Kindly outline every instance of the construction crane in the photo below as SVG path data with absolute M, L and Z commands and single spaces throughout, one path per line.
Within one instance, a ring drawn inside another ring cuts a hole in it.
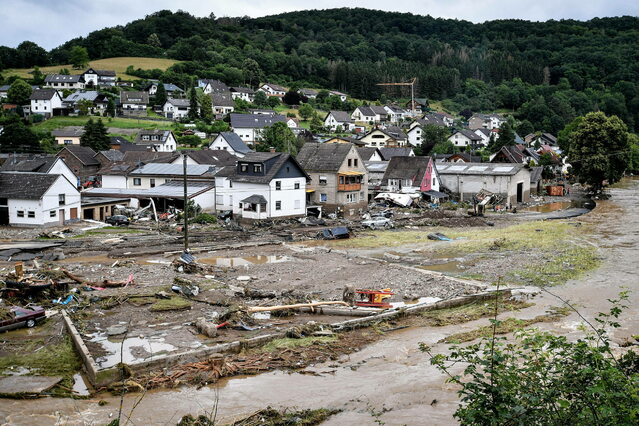
M 411 88 L 411 110 L 414 114 L 416 112 L 414 94 L 414 86 L 416 82 L 417 78 L 413 78 L 412 81 L 408 82 L 396 83 L 379 83 L 375 85 L 380 86 L 410 86 Z

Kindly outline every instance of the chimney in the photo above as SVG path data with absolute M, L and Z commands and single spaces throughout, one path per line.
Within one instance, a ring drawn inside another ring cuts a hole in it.
M 276 152 L 275 148 L 271 146 L 269 149 L 269 152 L 274 153 Z

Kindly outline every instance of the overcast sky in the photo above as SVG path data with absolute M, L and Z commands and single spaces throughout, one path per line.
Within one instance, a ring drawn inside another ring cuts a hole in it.
M 570 18 L 584 20 L 599 17 L 628 15 L 639 16 L 639 1 L 633 0 L 412 0 L 352 0 L 348 2 L 333 0 L 298 1 L 290 0 L 88 0 L 0 0 L 0 45 L 17 46 L 21 41 L 30 40 L 48 49 L 55 47 L 74 37 L 87 35 L 89 32 L 111 26 L 124 24 L 159 10 L 166 9 L 174 10 L 181 9 L 197 16 L 208 16 L 211 12 L 218 16 L 247 16 L 256 17 L 309 8 L 361 7 L 468 20 L 475 22 L 508 18 L 539 20 Z

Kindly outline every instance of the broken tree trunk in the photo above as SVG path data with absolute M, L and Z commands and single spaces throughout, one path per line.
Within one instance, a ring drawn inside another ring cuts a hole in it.
M 268 307 L 250 307 L 247 309 L 249 313 L 260 312 L 272 311 L 276 311 L 290 309 L 304 308 L 304 307 L 308 308 L 325 305 L 341 305 L 349 307 L 348 303 L 341 301 L 328 301 L 326 302 L 320 302 L 306 303 L 287 305 L 280 305 Z
M 80 284 L 95 287 L 123 287 L 133 282 L 131 280 L 119 281 L 114 281 L 104 280 L 100 282 L 95 282 L 89 281 L 81 277 L 75 275 L 64 269 L 61 270 L 67 277 L 76 282 Z

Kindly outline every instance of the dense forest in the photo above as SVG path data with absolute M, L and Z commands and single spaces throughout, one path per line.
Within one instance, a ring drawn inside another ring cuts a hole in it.
M 597 109 L 621 117 L 633 131 L 639 124 L 639 18 L 627 17 L 596 19 L 585 22 L 570 20 L 539 22 L 504 20 L 475 24 L 466 21 L 435 18 L 410 14 L 344 8 L 319 11 L 302 11 L 260 18 L 197 18 L 185 12 L 161 11 L 122 26 L 103 29 L 72 40 L 48 52 L 31 42 L 25 42 L 16 48 L 0 47 L 0 69 L 69 63 L 70 49 L 75 46 L 85 46 L 91 59 L 124 56 L 168 57 L 184 61 L 165 71 L 138 71 L 138 75 L 186 85 L 192 77 L 221 79 L 230 84 L 255 83 L 266 80 L 284 84 L 294 82 L 307 86 L 342 90 L 357 98 L 374 100 L 384 96 L 401 95 L 382 90 L 376 83 L 404 81 L 417 76 L 416 96 L 445 101 L 444 105 L 452 110 L 489 111 L 500 109 L 516 111 L 519 118 L 534 129 L 557 132 L 578 115 Z

